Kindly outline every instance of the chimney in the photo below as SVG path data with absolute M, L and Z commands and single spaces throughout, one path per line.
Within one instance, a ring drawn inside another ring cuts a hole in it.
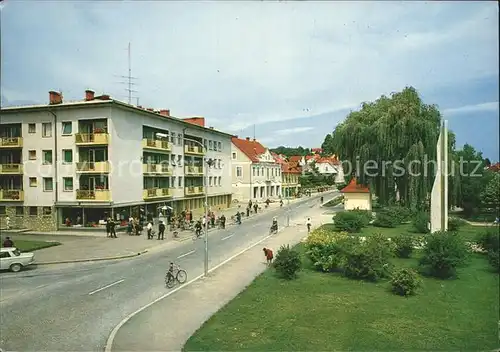
M 159 114 L 163 116 L 170 116 L 170 110 L 166 109 L 163 109 L 159 111 Z
M 153 112 L 154 112 L 154 109 L 152 108 L 147 108 L 148 111 Z
M 215 128 L 212 126 L 210 126 L 209 129 L 213 130 Z
M 110 100 L 110 96 L 106 94 L 102 94 L 104 95 L 101 95 L 100 99 L 103 100 Z
M 89 89 L 85 90 L 85 101 L 90 101 L 94 100 L 94 98 L 95 92 L 92 90 Z
M 249 141 L 250 141 L 250 137 L 246 137 L 246 140 Z
M 63 102 L 63 98 L 61 93 L 56 91 L 49 91 L 49 104 L 51 105 L 60 104 Z

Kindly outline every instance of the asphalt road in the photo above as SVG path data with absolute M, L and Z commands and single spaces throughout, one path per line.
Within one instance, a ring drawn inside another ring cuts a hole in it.
M 174 261 L 188 272 L 188 280 L 203 273 L 204 243 L 203 238 L 196 241 L 187 241 L 174 249 L 167 249 L 150 252 L 146 255 L 123 261 L 64 265 L 55 269 L 35 269 L 15 274 L 1 274 L 0 315 L 0 349 L 6 351 L 102 351 L 110 332 L 124 317 L 166 293 L 164 275 L 170 261 Z M 246 220 L 243 224 L 209 233 L 209 267 L 215 266 L 264 237 L 268 235 L 273 216 L 277 216 L 280 226 L 286 225 L 287 211 L 295 220 L 306 209 L 319 203 L 319 194 L 291 204 L 287 210 L 286 204 L 282 209 L 269 210 L 260 216 Z

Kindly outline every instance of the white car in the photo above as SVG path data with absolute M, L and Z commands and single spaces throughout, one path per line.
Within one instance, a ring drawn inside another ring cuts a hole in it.
M 0 248 L 0 270 L 10 270 L 13 272 L 18 272 L 24 267 L 31 265 L 34 261 L 34 253 L 29 252 L 25 253 L 20 252 L 17 248 L 12 247 Z

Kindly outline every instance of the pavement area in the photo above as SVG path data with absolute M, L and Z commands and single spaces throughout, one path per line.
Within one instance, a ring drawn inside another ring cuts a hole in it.
M 146 254 L 123 260 L 38 266 L 19 273 L 4 272 L 0 274 L 1 285 L 0 308 L 0 349 L 12 351 L 103 351 L 111 332 L 124 318 L 168 293 L 165 287 L 164 278 L 169 262 L 174 261 L 187 271 L 189 281 L 203 272 L 205 242 L 200 239 L 195 241 L 170 242 L 176 245 L 162 244 L 149 250 Z M 269 235 L 269 229 L 274 215 L 282 227 L 289 215 L 296 223 L 305 223 L 305 214 L 319 203 L 319 196 L 303 198 L 289 206 L 266 212 L 235 226 L 211 232 L 209 236 L 209 268 L 213 268 Z M 125 235 L 115 239 L 101 239 L 117 246 Z M 171 317 L 161 323 L 166 328 L 176 321 Z M 146 239 L 139 237 L 140 241 L 148 243 Z M 323 193 L 324 198 L 334 195 Z M 317 220 L 313 215 L 312 222 L 316 224 Z
M 279 234 L 271 236 L 217 269 L 206 279 L 197 280 L 162 300 L 152 305 L 135 315 L 122 326 L 109 342 L 106 351 L 180 351 L 187 340 L 203 323 L 250 284 L 253 280 L 267 268 L 262 250 L 263 247 L 270 248 L 276 253 L 280 246 L 284 244 L 294 245 L 307 236 L 307 228 L 303 220 L 307 216 L 317 218 L 319 212 L 318 205 L 292 220 L 291 226 L 283 229 Z M 175 326 L 169 327 L 164 317 L 175 317 Z

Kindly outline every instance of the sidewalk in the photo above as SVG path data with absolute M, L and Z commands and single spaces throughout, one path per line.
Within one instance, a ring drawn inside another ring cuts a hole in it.
M 276 253 L 282 244 L 296 244 L 307 236 L 307 229 L 304 222 L 308 215 L 317 220 L 320 212 L 319 208 L 314 208 L 301 216 L 293 219 L 290 227 L 286 228 L 277 235 L 268 238 L 211 273 L 209 279 L 201 279 L 181 288 L 179 291 L 147 308 L 133 317 L 119 329 L 114 339 L 111 350 L 116 351 L 180 351 L 187 340 L 202 324 L 246 287 L 260 274 L 267 268 L 262 250 L 263 247 L 270 248 Z M 165 325 L 166 317 L 170 317 L 170 322 L 175 321 L 175 326 Z M 110 351 L 109 344 L 105 351 Z

